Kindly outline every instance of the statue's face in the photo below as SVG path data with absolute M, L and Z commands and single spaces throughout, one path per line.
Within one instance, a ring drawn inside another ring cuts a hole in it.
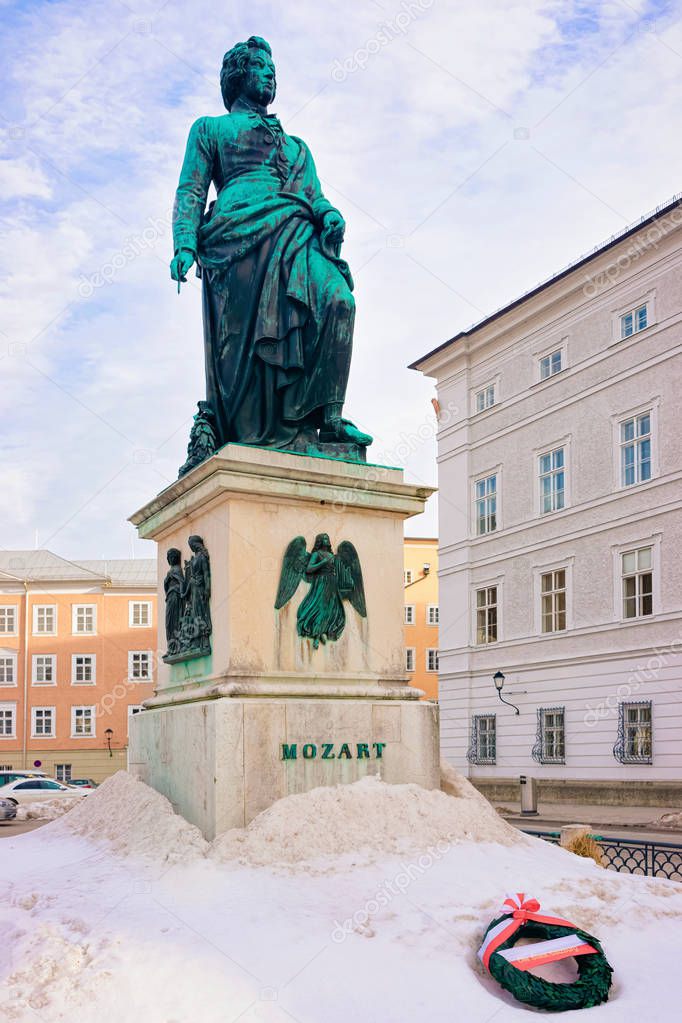
M 263 106 L 267 106 L 274 98 L 276 86 L 275 79 L 275 67 L 271 57 L 264 50 L 250 49 L 242 91 L 243 95 L 249 100 Z

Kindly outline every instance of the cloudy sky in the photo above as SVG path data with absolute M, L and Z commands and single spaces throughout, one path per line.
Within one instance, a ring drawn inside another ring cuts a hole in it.
M 358 314 L 347 412 L 375 437 L 372 460 L 404 465 L 408 480 L 436 482 L 432 383 L 405 368 L 409 362 L 535 284 L 682 188 L 682 7 L 643 0 L 519 0 L 298 0 L 294 3 L 198 0 L 21 0 L 0 2 L 3 52 L 0 164 L 0 366 L 2 415 L 0 508 L 5 548 L 45 546 L 69 558 L 149 556 L 151 545 L 136 540 L 126 517 L 175 478 L 184 456 L 191 416 L 204 389 L 199 291 L 193 277 L 179 298 L 168 274 L 172 198 L 189 126 L 199 115 L 222 113 L 218 76 L 224 50 L 255 33 L 270 39 L 278 73 L 277 112 L 287 130 L 309 142 L 327 195 L 348 220 L 344 253 L 355 273 Z M 412 534 L 428 535 L 438 530 L 434 508 L 408 525 Z

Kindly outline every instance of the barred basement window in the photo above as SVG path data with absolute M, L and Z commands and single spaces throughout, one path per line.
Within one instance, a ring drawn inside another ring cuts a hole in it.
M 565 707 L 551 707 L 549 708 L 538 708 L 536 740 L 532 750 L 533 759 L 542 764 L 565 764 Z
M 473 764 L 484 765 L 494 765 L 496 761 L 496 715 L 491 713 L 486 715 L 473 715 L 471 720 L 470 744 L 467 754 L 468 761 Z
M 621 764 L 652 764 L 652 701 L 638 701 L 619 704 L 619 713 L 617 741 L 613 748 L 613 755 Z

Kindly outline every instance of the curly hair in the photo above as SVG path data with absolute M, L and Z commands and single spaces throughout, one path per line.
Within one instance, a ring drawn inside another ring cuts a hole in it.
M 267 41 L 260 37 L 252 36 L 247 41 L 235 44 L 224 56 L 221 70 L 220 81 L 222 95 L 225 107 L 230 111 L 235 100 L 241 91 L 246 72 L 249 51 L 255 49 L 261 50 L 271 56 L 273 51 Z

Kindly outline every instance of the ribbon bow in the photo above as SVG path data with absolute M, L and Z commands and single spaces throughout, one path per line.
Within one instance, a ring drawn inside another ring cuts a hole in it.
M 478 954 L 479 958 L 486 969 L 489 969 L 489 962 L 492 954 L 514 934 L 524 923 L 531 921 L 551 925 L 557 925 L 571 928 L 575 926 L 563 918 L 542 915 L 538 912 L 541 907 L 539 901 L 532 897 L 526 897 L 525 893 L 514 893 L 506 896 L 499 912 L 506 917 L 487 932 Z

